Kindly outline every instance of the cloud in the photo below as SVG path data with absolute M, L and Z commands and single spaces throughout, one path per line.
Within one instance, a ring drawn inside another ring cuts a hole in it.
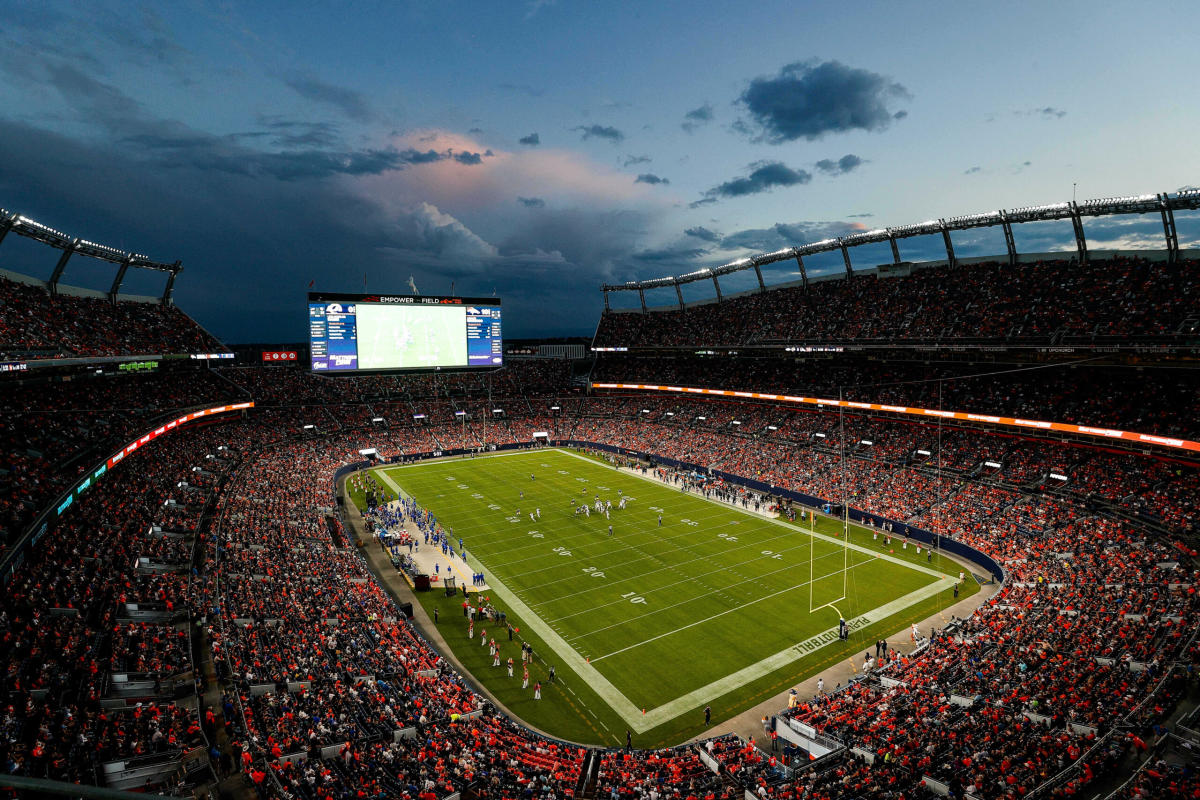
M 339 126 L 330 122 L 316 122 L 275 117 L 261 117 L 258 122 L 265 130 L 230 135 L 234 138 L 268 137 L 273 146 L 290 149 L 309 147 L 332 147 L 340 142 Z
M 697 238 L 707 242 L 717 242 L 721 237 L 715 232 L 702 226 L 699 226 L 691 228 L 685 229 L 684 233 L 689 236 Z
M 1055 107 L 1048 106 L 1044 107 L 1013 111 L 1014 115 L 1021 116 L 1033 116 L 1045 119 L 1060 119 L 1067 115 L 1067 112 Z
M 583 141 L 593 137 L 606 139 L 615 144 L 624 140 L 625 136 L 622 132 L 614 127 L 595 124 L 584 126 L 576 126 L 571 130 L 581 131 Z
M 980 173 L 982 169 L 979 165 L 973 166 L 964 171 L 963 175 L 968 175 Z
M 812 180 L 812 174 L 802 169 L 793 169 L 780 162 L 766 161 L 749 165 L 753 168 L 749 176 L 734 179 L 721 184 L 705 192 L 705 199 L 730 198 L 762 193 L 777 187 L 784 187 L 807 184 Z M 697 201 L 692 207 L 704 204 L 704 201 Z
M 169 171 L 191 167 L 227 173 L 290 181 L 327 178 L 338 175 L 374 175 L 447 160 L 466 165 L 479 165 L 484 157 L 478 153 L 390 146 L 372 147 L 355 150 L 337 146 L 337 128 L 331 124 L 272 118 L 261 119 L 263 130 L 218 136 L 189 126 L 181 122 L 149 116 L 142 105 L 112 85 L 106 84 L 66 64 L 45 64 L 46 81 L 60 93 L 81 120 L 104 133 L 115 147 L 134 148 L 137 156 Z M 271 150 L 246 145 L 260 140 L 280 149 Z
M 858 156 L 853 154 L 848 154 L 835 161 L 826 158 L 816 162 L 815 167 L 822 172 L 831 175 L 841 175 L 852 171 L 864 163 L 864 160 Z
M 643 183 L 652 185 L 665 184 L 671 183 L 668 179 L 660 177 L 651 173 L 644 173 L 638 175 L 634 183 Z
M 477 165 L 482 163 L 483 155 L 477 152 L 461 152 L 453 154 L 454 160 L 460 163 L 468 165 Z
M 651 249 L 633 253 L 632 257 L 639 261 L 659 264 L 686 263 L 703 256 L 708 255 L 709 251 L 702 248 L 695 248 L 681 247 L 679 248 L 671 248 Z
M 777 223 L 769 228 L 747 229 L 729 234 L 721 239 L 720 245 L 723 250 L 746 249 L 758 252 L 768 252 L 791 246 L 843 236 L 867 229 L 864 224 L 856 222 L 828 221 L 800 221 L 791 223 Z
M 304 98 L 336 108 L 352 119 L 359 121 L 368 121 L 374 116 L 369 104 L 364 95 L 354 90 L 324 82 L 310 75 L 292 74 L 284 78 L 284 83 Z
M 775 77 L 756 77 L 738 99 L 750 115 L 753 126 L 743 123 L 740 130 L 755 133 L 758 139 L 774 144 L 804 139 L 812 141 L 830 133 L 842 133 L 854 130 L 883 131 L 895 120 L 903 119 L 905 112 L 894 112 L 889 108 L 895 101 L 911 99 L 911 93 L 902 85 L 882 75 L 834 61 L 819 62 L 788 63 Z
M 536 146 L 540 145 L 540 138 L 538 132 L 534 132 L 526 136 L 522 137 L 518 140 L 519 144 L 527 146 Z
M 649 163 L 653 160 L 650 157 L 642 155 L 642 156 L 627 155 L 623 163 L 623 167 L 627 168 L 634 165 Z
M 713 119 L 714 115 L 714 110 L 711 104 L 706 103 L 701 106 L 686 113 L 684 121 L 680 126 L 684 131 L 690 134 Z
M 546 204 L 544 199 L 536 197 L 524 197 L 518 196 L 517 201 L 527 208 L 544 208 Z

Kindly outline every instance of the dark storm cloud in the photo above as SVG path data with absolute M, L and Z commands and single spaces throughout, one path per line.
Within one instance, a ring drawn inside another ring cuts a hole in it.
M 858 223 L 835 221 L 801 221 L 790 223 L 778 223 L 769 228 L 747 229 L 729 234 L 720 240 L 721 249 L 746 249 L 758 252 L 767 252 L 829 238 L 834 238 L 863 230 L 863 226 Z
M 519 144 L 529 146 L 536 146 L 540 145 L 540 138 L 538 132 L 534 132 L 526 136 L 522 137 L 518 140 Z
M 621 131 L 611 126 L 605 126 L 597 124 L 593 124 L 585 126 L 577 126 L 571 129 L 582 133 L 582 139 L 587 140 L 593 137 L 605 139 L 615 144 L 624 140 L 625 136 Z
M 669 180 L 651 173 L 644 173 L 638 175 L 634 183 L 643 183 L 652 185 L 663 184 L 669 184 Z
M 354 90 L 325 82 L 309 75 L 294 74 L 284 77 L 284 83 L 301 96 L 311 101 L 331 106 L 341 111 L 347 116 L 357 121 L 369 121 L 374 115 L 365 96 Z
M 690 134 L 713 119 L 714 115 L 714 110 L 711 104 L 705 103 L 705 104 L 686 113 L 684 121 L 680 126 L 684 131 Z
M 638 261 L 659 264 L 686 264 L 697 258 L 708 255 L 709 251 L 701 248 L 680 247 L 676 248 L 651 249 L 634 253 L 632 257 Z
M 649 163 L 653 160 L 650 157 L 642 155 L 642 156 L 627 155 L 624 160 L 623 167 L 627 168 L 634 165 Z
M 694 208 L 720 198 L 730 198 L 757 194 L 779 187 L 807 184 L 812 180 L 812 174 L 802 169 L 793 169 L 780 162 L 756 162 L 749 176 L 733 179 L 706 191 L 704 199 L 690 204 Z
M 337 125 L 328 121 L 314 122 L 273 117 L 260 119 L 259 124 L 266 130 L 233 135 L 234 138 L 241 137 L 251 138 L 266 135 L 273 146 L 289 149 L 307 147 L 332 147 L 340 142 L 340 131 Z
M 304 123 L 292 120 L 263 119 L 264 130 L 219 137 L 173 120 L 149 117 L 140 104 L 112 85 L 99 81 L 72 66 L 59 63 L 45 64 L 46 79 L 75 110 L 80 120 L 102 130 L 117 147 L 135 147 L 138 157 L 156 162 L 159 168 L 174 170 L 191 167 L 241 175 L 273 177 L 285 181 L 320 178 L 339 174 L 350 175 L 377 174 L 456 157 L 453 153 L 427 150 L 385 148 L 354 150 L 317 146 L 286 146 L 333 141 L 335 128 L 326 123 Z M 265 150 L 247 146 L 242 142 L 262 139 L 284 145 L 277 150 Z M 478 154 L 459 154 L 461 163 L 477 163 Z
M 820 171 L 826 174 L 833 175 L 838 175 L 845 174 L 855 169 L 865 162 L 859 156 L 852 154 L 847 154 L 837 160 L 823 159 L 815 163 L 815 167 Z
M 478 165 L 482 163 L 483 155 L 477 152 L 464 152 L 455 153 L 453 156 L 454 160 L 465 165 Z
M 517 199 L 519 203 L 520 203 L 527 208 L 544 208 L 546 204 L 544 199 L 536 197 L 519 197 Z
M 702 226 L 699 226 L 691 228 L 685 229 L 684 233 L 689 236 L 700 239 L 707 242 L 716 242 L 721 238 L 719 234 Z
M 799 139 L 815 140 L 829 133 L 841 133 L 854 130 L 881 131 L 903 116 L 889 108 L 894 102 L 911 98 L 910 92 L 902 85 L 882 75 L 835 61 L 794 63 L 784 66 L 776 76 L 754 78 L 738 100 L 749 113 L 753 127 L 741 126 L 766 142 L 778 144 Z

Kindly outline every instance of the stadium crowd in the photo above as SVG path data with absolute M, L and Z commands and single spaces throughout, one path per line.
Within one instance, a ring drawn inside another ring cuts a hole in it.
M 1195 553 L 1182 537 L 1200 526 L 1197 467 L 1183 460 L 945 425 L 909 424 L 868 414 L 788 409 L 754 402 L 576 394 L 569 362 L 514 362 L 495 376 L 409 376 L 331 381 L 288 367 L 240 367 L 36 382 L 7 381 L 0 421 L 5 460 L 0 505 L 10 549 L 37 513 L 92 465 L 91 458 L 186 406 L 252 397 L 255 410 L 187 425 L 139 449 L 82 492 L 10 566 L 0 617 L 4 679 L 0 687 L 0 755 L 9 774 L 96 783 L 106 764 L 142 755 L 177 763 L 185 751 L 211 752 L 218 727 L 199 706 L 193 668 L 208 650 L 226 684 L 221 716 L 235 762 L 263 798 L 417 796 L 430 800 L 470 787 L 479 797 L 557 799 L 577 792 L 590 754 L 520 727 L 474 691 L 402 615 L 338 526 L 332 475 L 373 446 L 384 459 L 529 443 L 534 433 L 648 453 L 721 474 L 721 492 L 738 476 L 958 538 L 998 560 L 1008 579 L 1000 594 L 910 655 L 889 659 L 846 688 L 799 704 L 779 724 L 802 723 L 858 749 L 784 776 L 768 754 L 735 738 L 667 751 L 602 752 L 594 788 L 610 798 L 733 797 L 748 790 L 764 798 L 919 796 L 927 778 L 973 789 L 979 798 L 1017 798 L 1053 779 L 1060 794 L 1076 792 L 1111 765 L 1114 749 L 1093 747 L 1118 727 L 1136 736 L 1169 713 L 1198 657 Z M 1148 314 L 1136 293 L 1195 280 L 1195 264 L 1153 269 L 1130 259 L 1051 278 L 1051 265 L 923 271 L 893 282 L 870 278 L 814 284 L 808 304 L 842 323 L 826 326 L 830 337 L 963 335 L 971 324 L 990 336 L 1166 335 L 1186 309 L 1174 300 Z M 1066 377 L 963 381 L 953 403 L 1028 414 L 1049 408 L 1087 421 L 1167 432 L 1195 424 L 1171 405 L 1187 385 L 1174 370 L 1150 376 Z M 7 281 L 0 350 L 99 354 L 206 341 L 198 326 L 168 310 L 115 307 L 96 314 L 122 333 L 81 330 L 75 298 L 51 297 Z M 677 331 L 637 331 L 648 342 L 719 342 L 722 314 L 738 342 L 793 336 L 796 316 L 782 290 L 689 315 Z M 869 309 L 909 303 L 917 288 L 941 299 L 924 315 L 873 320 Z M 1045 303 L 996 315 L 1018 278 L 1043 291 Z M 872 383 L 945 369 L 882 364 Z M 747 379 L 783 382 L 782 368 L 753 366 Z M 1155 769 L 1129 791 L 1173 779 Z M 656 367 L 621 360 L 600 368 L 637 371 Z M 49 323 L 19 330 L 33 306 Z M 871 398 L 915 396 L 887 386 Z M 1105 404 L 1137 384 L 1137 399 Z M 612 313 L 601 324 L 606 337 L 616 329 Z M 844 385 L 827 373 L 816 386 Z
M 594 346 L 639 348 L 732 346 L 778 342 L 831 343 L 855 342 L 990 341 L 1053 343 L 1086 342 L 1136 338 L 1168 340 L 1181 335 L 1186 321 L 1195 317 L 1188 294 L 1200 285 L 1200 262 L 1185 259 L 1169 265 L 1132 257 L 1091 260 L 1086 266 L 1060 259 L 1018 264 L 991 262 L 914 269 L 910 275 L 886 278 L 867 273 L 743 295 L 681 309 L 664 307 L 651 312 L 605 311 L 595 335 Z
M 18 360 L 50 358 L 225 352 L 226 348 L 174 305 L 135 301 L 110 302 L 105 298 L 75 296 L 70 294 L 51 294 L 45 287 L 16 281 L 0 276 L 0 360 Z

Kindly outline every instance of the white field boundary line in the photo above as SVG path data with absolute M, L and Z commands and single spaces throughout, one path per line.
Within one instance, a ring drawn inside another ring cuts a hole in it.
M 670 721 L 685 712 L 716 699 L 734 689 L 771 673 L 838 641 L 838 630 L 835 626 L 755 663 L 648 711 L 643 718 L 634 719 L 624 718 L 636 731 L 641 732 Z M 847 621 L 848 628 L 854 630 L 884 619 L 935 595 L 954 584 L 954 579 L 944 575 L 942 579 Z
M 838 641 L 836 628 L 831 628 L 733 673 L 652 709 L 644 713 L 483 565 L 479 564 L 488 584 L 546 643 L 571 668 L 636 732 L 641 733 L 671 720 L 699 704 L 713 700 L 741 685 L 753 681 Z M 822 534 L 809 531 L 810 535 L 837 544 L 843 544 L 859 551 L 937 577 L 935 582 L 846 622 L 853 629 L 884 619 L 953 586 L 956 580 L 941 573 Z M 775 520 L 770 521 L 803 534 L 803 529 Z M 575 454 L 559 450 L 565 454 L 595 464 L 595 462 Z M 399 488 L 389 477 L 386 482 L 398 493 Z M 648 481 L 661 482 L 644 476 L 635 476 Z

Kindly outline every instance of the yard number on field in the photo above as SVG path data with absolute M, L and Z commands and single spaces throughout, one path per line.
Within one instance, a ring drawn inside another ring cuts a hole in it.
M 622 595 L 622 598 L 629 599 L 631 603 L 636 604 L 645 604 L 646 600 L 642 596 L 637 596 L 635 592 L 630 592 Z
M 594 578 L 605 578 L 605 573 L 599 570 L 595 567 L 587 567 L 582 569 L 583 572 Z

